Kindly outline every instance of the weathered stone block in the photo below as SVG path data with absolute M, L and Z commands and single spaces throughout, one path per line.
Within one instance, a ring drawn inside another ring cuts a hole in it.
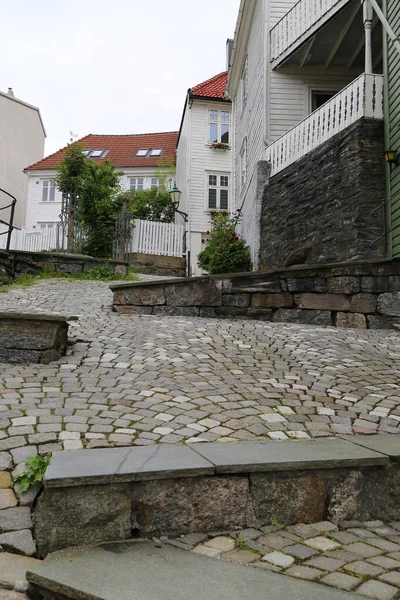
M 325 325 L 327 326 L 332 325 L 332 316 L 330 310 L 311 310 L 289 309 L 278 309 L 273 317 L 273 322 L 281 322 L 316 325 Z
M 250 303 L 250 293 L 240 293 L 238 294 L 223 294 L 222 299 L 222 303 L 224 306 L 241 307 L 248 307 Z
M 324 520 L 324 515 L 328 489 L 328 480 L 326 474 L 314 473 L 291 472 L 287 474 L 275 473 L 251 475 L 251 497 L 255 520 L 254 527 L 262 523 L 268 523 L 274 518 L 282 525 L 288 525 L 300 523 L 312 523 Z
M 380 277 L 362 277 L 361 283 L 362 291 L 370 293 L 384 293 L 391 292 L 400 291 L 400 275 L 392 275 L 394 276 Z
M 294 300 L 295 306 L 299 308 L 308 309 L 334 310 L 335 311 L 346 311 L 350 309 L 350 301 L 346 296 L 337 294 L 301 294 L 299 295 L 295 295 Z
M 31 528 L 32 525 L 30 511 L 29 507 L 19 507 L 17 508 L 11 508 L 0 511 L 0 529 L 2 532 L 6 532 L 27 529 Z
M 24 320 L 22 313 L 20 320 L 8 320 L 3 317 L 0 321 L 0 343 L 3 348 L 9 348 L 29 350 L 41 350 L 51 348 L 55 343 L 59 325 L 55 322 L 43 321 L 39 320 Z
M 352 294 L 357 293 L 361 291 L 361 282 L 359 277 L 349 276 L 341 276 L 337 277 L 328 278 L 328 293 L 339 294 Z
M 145 314 L 150 315 L 153 311 L 153 306 L 144 306 L 122 305 L 118 305 L 113 304 L 113 311 L 119 314 Z
M 155 306 L 153 309 L 153 315 L 176 316 L 184 316 L 195 317 L 199 316 L 199 307 L 193 306 L 194 307 L 186 306 Z
M 214 308 L 210 307 L 200 307 L 199 316 L 203 318 L 216 318 L 216 313 Z
M 367 320 L 368 328 L 374 330 L 387 329 L 391 329 L 393 325 L 399 323 L 399 318 L 397 317 L 382 316 L 376 315 L 367 315 Z
M 174 536 L 192 532 L 202 532 L 233 529 L 236 525 L 243 526 L 246 522 L 249 482 L 246 476 L 231 477 L 214 477 L 151 481 L 133 484 L 130 489 L 132 501 L 132 528 L 138 530 L 143 535 L 165 535 Z
M 393 316 L 400 317 L 400 292 L 395 292 L 391 293 L 382 294 L 378 296 L 377 307 L 377 311 L 381 314 L 387 316 Z
M 114 291 L 114 305 L 133 305 L 137 306 L 141 305 L 145 306 L 164 305 L 166 302 L 164 292 L 161 286 L 144 286 L 142 287 L 132 287 L 116 288 Z
M 312 277 L 306 277 L 302 278 L 287 278 L 287 285 L 288 291 L 293 292 L 314 292 L 327 293 L 327 283 L 324 278 Z
M 164 284 L 163 288 L 166 299 L 166 304 L 169 306 L 222 306 L 222 284 L 215 281 L 199 280 L 200 281 L 193 280 L 180 284 Z
M 254 319 L 265 320 L 270 320 L 272 313 L 272 309 L 264 308 L 266 309 L 258 308 L 246 308 L 236 307 L 223 306 L 215 308 L 215 313 L 217 317 L 224 318 L 233 318 L 238 317 Z
M 283 308 L 287 307 L 289 308 L 293 306 L 293 298 L 292 294 L 283 292 L 281 293 L 259 293 L 253 294 L 251 302 L 252 307 L 263 308 Z
M 364 293 L 360 293 L 355 295 L 351 298 L 350 305 L 350 311 L 358 313 L 364 313 L 366 314 L 375 312 L 377 304 L 377 297 L 373 294 Z
M 123 487 L 116 485 L 98 486 L 82 486 L 66 488 L 46 488 L 36 504 L 35 531 L 39 556 L 42 557 L 53 551 L 70 546 L 92 544 L 101 541 L 124 539 L 131 537 L 131 502 Z
M 366 317 L 362 314 L 356 313 L 347 313 L 339 312 L 336 317 L 336 327 L 343 328 L 366 329 L 367 327 Z

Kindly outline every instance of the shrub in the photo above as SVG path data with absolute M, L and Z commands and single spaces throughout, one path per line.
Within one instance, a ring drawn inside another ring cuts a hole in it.
M 212 274 L 246 272 L 252 270 L 252 264 L 249 247 L 246 244 L 245 240 L 236 233 L 235 229 L 240 219 L 240 211 L 238 211 L 237 216 L 233 217 L 229 213 L 221 212 L 212 213 L 212 219 L 211 230 L 205 242 L 207 246 L 202 250 L 198 256 L 198 266 Z

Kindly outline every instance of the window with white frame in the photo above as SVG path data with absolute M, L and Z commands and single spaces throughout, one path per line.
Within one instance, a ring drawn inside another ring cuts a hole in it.
M 229 175 L 225 174 L 207 174 L 207 206 L 208 210 L 228 210 L 229 202 Z
M 242 190 L 245 185 L 247 180 L 247 138 L 245 138 L 243 142 L 240 154 L 240 182 L 241 188 Z
M 38 227 L 42 230 L 51 230 L 55 228 L 57 224 L 58 223 L 52 222 L 38 222 Z
M 247 101 L 248 87 L 248 57 L 246 56 L 245 62 L 242 73 L 241 82 L 241 103 L 242 111 Z
M 218 143 L 229 144 L 230 140 L 230 112 L 223 110 L 218 110 L 210 109 L 209 112 L 209 140 L 208 140 L 210 144 Z
M 55 201 L 55 197 L 56 185 L 54 180 L 43 180 L 42 193 L 42 201 L 44 202 L 51 201 L 49 202 L 53 202 Z
M 144 188 L 144 178 L 142 177 L 138 177 L 140 178 L 130 178 L 130 191 L 134 190 L 138 191 L 142 191 Z
M 158 179 L 156 178 L 151 178 L 151 189 L 157 189 L 158 187 Z

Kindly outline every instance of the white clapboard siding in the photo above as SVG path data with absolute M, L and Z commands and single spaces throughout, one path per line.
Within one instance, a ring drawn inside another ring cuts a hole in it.
M 271 41 L 270 56 L 274 66 L 276 66 L 305 41 L 326 23 L 338 12 L 352 0 L 299 0 L 271 30 Z
M 55 227 L 51 229 L 42 230 L 38 229 L 26 229 L 24 228 L 20 230 L 14 229 L 11 238 L 10 250 L 19 250 L 33 252 L 38 252 L 48 250 L 55 250 L 57 247 L 57 228 Z M 7 234 L 8 228 L 4 225 L 0 224 L 0 249 L 5 249 L 7 242 Z M 62 245 L 61 238 L 60 240 L 60 245 Z
M 166 223 L 140 220 L 136 220 L 130 241 L 129 253 L 139 253 L 179 257 L 183 257 L 183 242 L 185 229 L 183 225 L 172 223 Z
M 272 170 L 271 175 L 273 176 L 304 156 L 311 151 L 362 117 L 379 119 L 383 119 L 383 75 L 363 74 L 321 107 L 273 143 L 267 147 L 265 159 L 271 163 Z

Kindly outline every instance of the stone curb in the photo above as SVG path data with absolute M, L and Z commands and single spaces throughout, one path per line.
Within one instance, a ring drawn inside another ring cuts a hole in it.
M 329 469 L 387 465 L 389 461 L 389 455 L 344 439 L 310 440 L 267 442 L 252 442 L 196 444 L 191 446 L 160 444 L 156 446 L 140 448 L 123 448 L 69 451 L 56 453 L 53 458 L 44 478 L 44 487 L 63 487 L 160 479 L 170 479 L 220 474 L 224 474 Z M 381 436 L 389 439 L 393 436 Z M 388 439 L 386 445 L 391 445 Z

